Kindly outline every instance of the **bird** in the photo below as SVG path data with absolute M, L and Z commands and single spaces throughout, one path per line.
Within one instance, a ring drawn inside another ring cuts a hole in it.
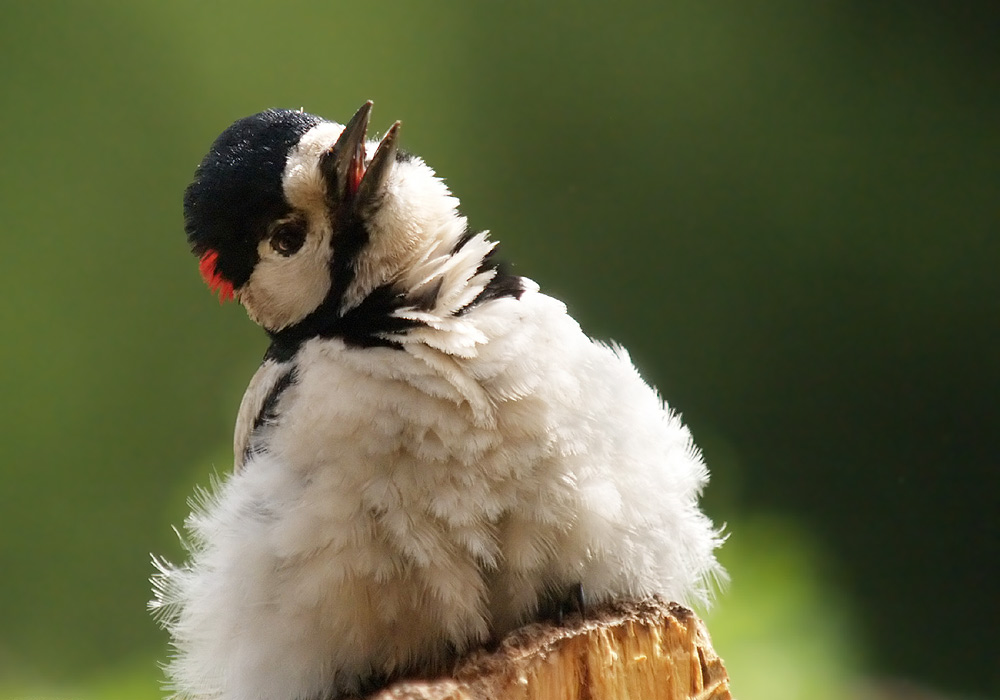
M 461 655 L 494 642 L 521 625 L 606 603 L 657 595 L 680 602 L 706 604 L 726 575 L 715 554 L 725 537 L 699 506 L 709 472 L 687 426 L 641 376 L 623 347 L 588 337 L 563 304 L 499 259 L 490 233 L 472 228 L 447 185 L 424 160 L 400 147 L 398 120 L 378 139 L 369 139 L 370 100 L 344 125 L 299 110 L 269 109 L 233 122 L 213 143 L 184 194 L 184 227 L 203 279 L 221 301 L 236 299 L 270 342 L 243 398 L 235 421 L 234 468 L 194 496 L 183 536 L 187 560 L 177 565 L 156 556 L 151 609 L 172 640 L 165 687 L 179 700 L 321 700 L 365 694 L 403 676 L 443 674 Z

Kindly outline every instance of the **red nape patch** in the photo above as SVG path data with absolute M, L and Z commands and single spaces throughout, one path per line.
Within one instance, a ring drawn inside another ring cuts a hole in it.
M 224 278 L 216 269 L 216 265 L 218 257 L 217 251 L 209 250 L 200 257 L 199 270 L 202 277 L 210 289 L 213 293 L 218 292 L 219 296 L 220 304 L 226 301 L 234 299 L 234 291 L 233 284 Z

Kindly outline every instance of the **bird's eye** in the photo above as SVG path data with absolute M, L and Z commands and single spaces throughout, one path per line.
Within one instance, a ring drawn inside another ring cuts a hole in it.
M 283 257 L 289 257 L 298 251 L 304 243 L 306 236 L 306 230 L 302 221 L 282 221 L 274 225 L 270 235 L 270 247 Z

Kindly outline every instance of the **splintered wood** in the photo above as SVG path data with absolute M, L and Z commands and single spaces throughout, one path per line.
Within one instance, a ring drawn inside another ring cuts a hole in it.
M 493 653 L 477 652 L 461 661 L 452 677 L 437 680 L 400 682 L 372 696 L 369 700 L 731 700 L 728 677 L 722 662 L 712 648 L 704 625 L 688 608 L 657 599 L 605 606 L 590 611 L 584 621 L 573 615 L 562 624 L 532 624 L 510 634 Z

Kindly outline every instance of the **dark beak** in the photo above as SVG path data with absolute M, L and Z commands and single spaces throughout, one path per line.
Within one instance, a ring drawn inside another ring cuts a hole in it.
M 332 209 L 342 214 L 346 207 L 352 211 L 365 214 L 378 205 L 382 197 L 389 172 L 395 160 L 397 149 L 397 136 L 400 125 L 398 121 L 387 131 L 366 170 L 365 167 L 365 139 L 373 102 L 368 100 L 353 116 L 332 148 L 321 156 L 320 166 L 327 184 L 327 197 Z

